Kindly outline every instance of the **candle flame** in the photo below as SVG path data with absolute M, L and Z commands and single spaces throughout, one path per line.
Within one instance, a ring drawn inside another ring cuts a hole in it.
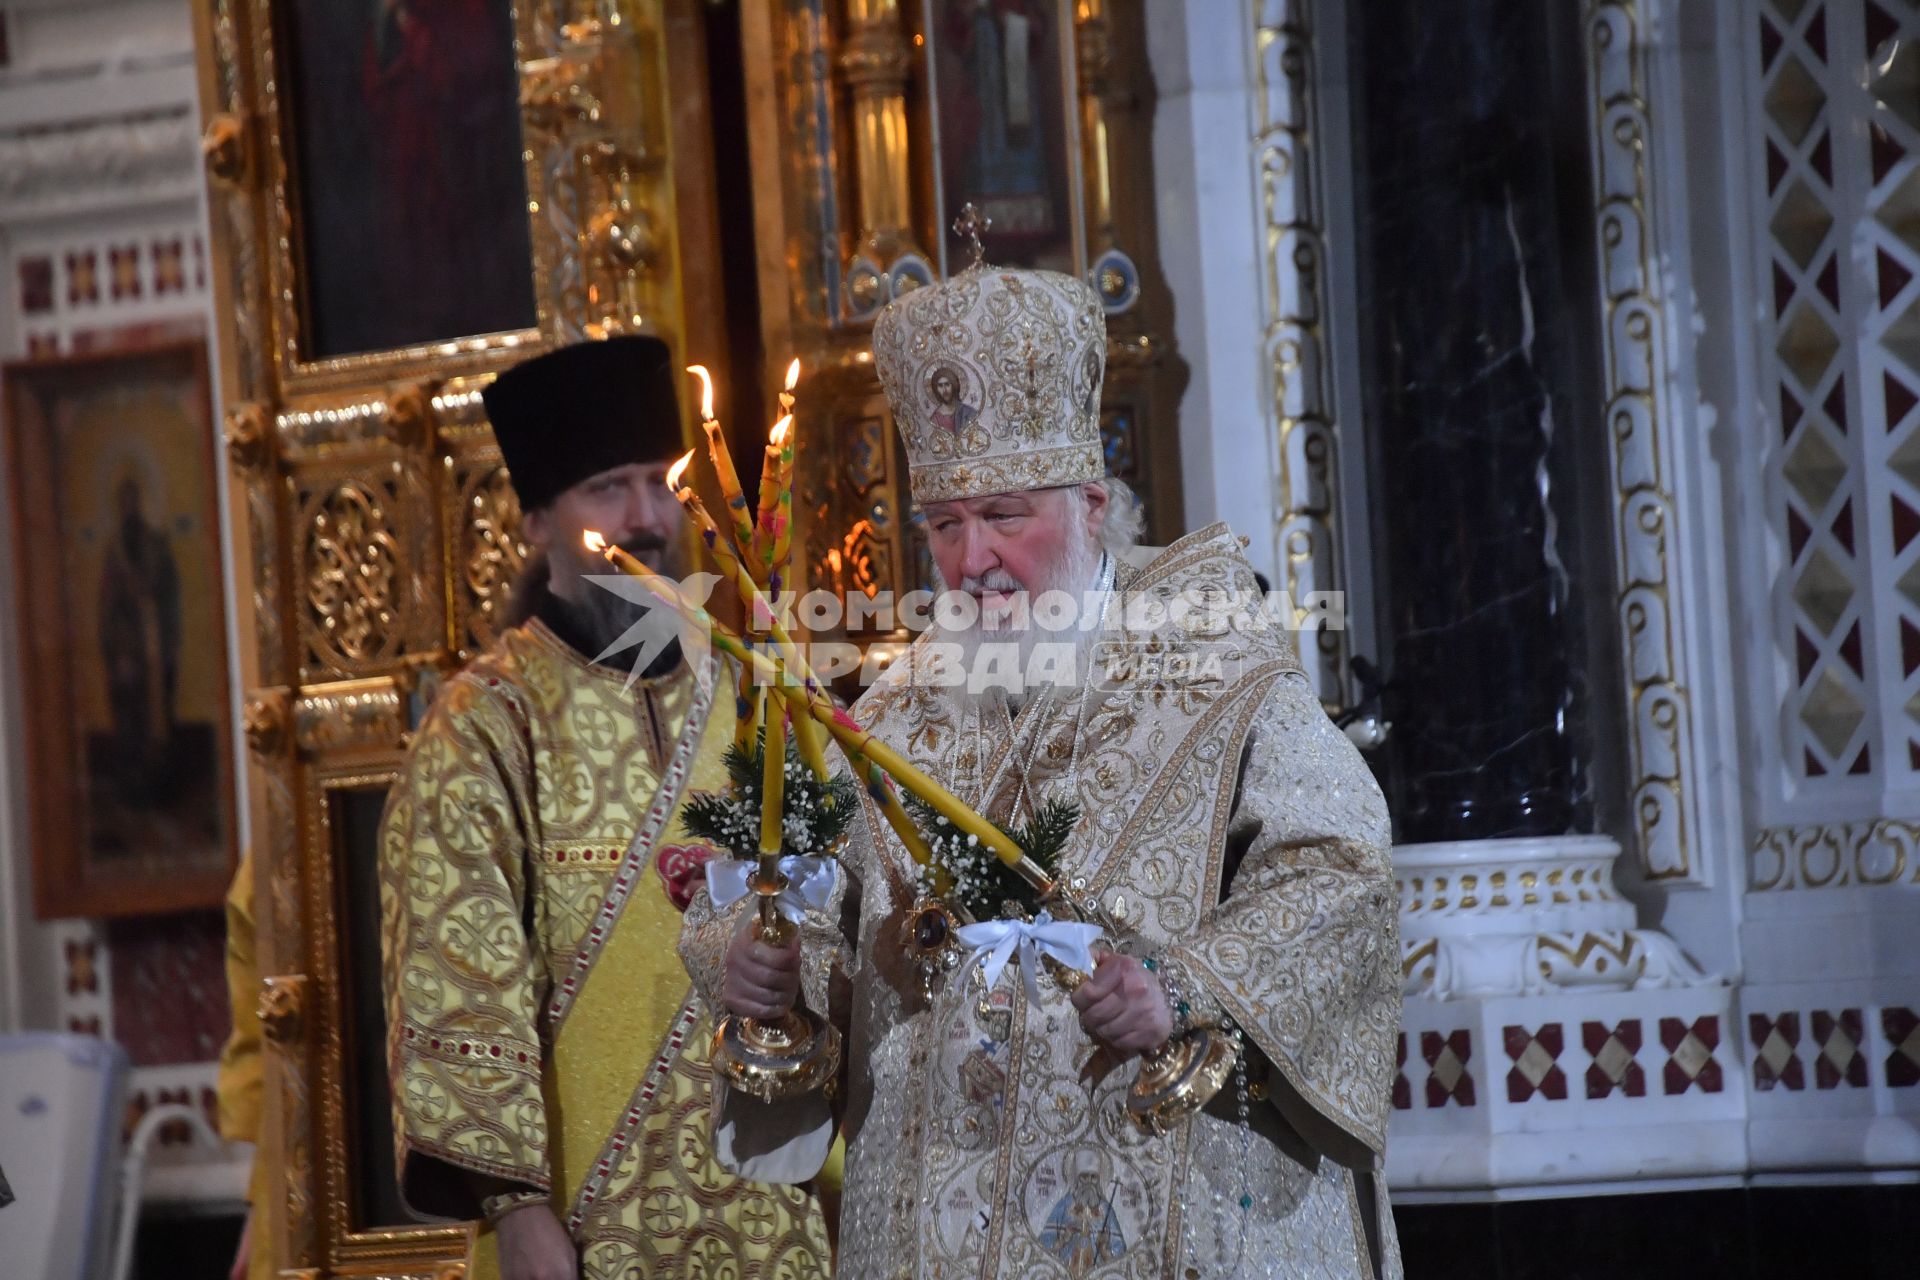
M 593 530 L 584 530 L 582 537 L 583 543 L 590 552 L 599 553 L 603 551 L 607 545 L 605 538 L 598 532 Z
M 801 360 L 796 356 L 788 367 L 785 380 L 784 389 L 789 392 L 793 391 L 797 384 L 801 369 Z
M 791 413 L 781 417 L 772 428 L 769 437 L 770 444 L 777 448 L 784 448 L 791 428 L 793 419 Z
M 670 467 L 666 474 L 666 482 L 669 488 L 677 492 L 681 488 L 680 479 L 694 457 L 694 451 L 690 450 Z
M 711 376 L 705 366 L 696 364 L 687 367 L 687 371 L 701 380 L 702 388 L 701 412 L 703 421 L 710 422 L 714 420 L 713 407 L 714 390 Z

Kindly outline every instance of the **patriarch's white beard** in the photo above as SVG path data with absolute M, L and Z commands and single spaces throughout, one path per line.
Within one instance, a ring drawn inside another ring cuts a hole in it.
M 937 625 L 932 638 L 944 660 L 957 661 L 957 673 L 943 676 L 944 690 L 961 708 L 980 711 L 998 703 L 1017 710 L 1027 697 L 1047 687 L 1079 688 L 1091 678 L 1091 655 L 1100 637 L 1099 617 L 1104 601 L 1091 598 L 1101 567 L 1102 552 L 1097 537 L 1076 519 L 1062 552 L 1038 574 L 1036 582 L 1023 584 L 1001 570 L 961 581 L 959 590 L 973 595 L 986 591 L 1006 593 L 1009 601 L 1002 607 L 983 606 L 969 627 Z M 1052 630 L 1036 612 L 1036 601 L 1043 605 L 1051 592 L 1070 600 L 1066 625 Z M 948 589 L 935 568 L 936 590 Z

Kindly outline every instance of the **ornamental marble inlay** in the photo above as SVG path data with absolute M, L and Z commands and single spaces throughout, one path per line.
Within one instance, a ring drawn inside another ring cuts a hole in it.
M 1880 1017 L 1883 1034 L 1890 1050 L 1885 1062 L 1886 1083 L 1889 1087 L 1900 1088 L 1911 1087 L 1920 1082 L 1920 1016 L 1908 1008 L 1890 1007 L 1881 1010 Z
M 1660 1040 L 1669 1056 L 1663 1070 L 1663 1091 L 1669 1096 L 1683 1093 L 1697 1086 L 1703 1093 L 1719 1093 L 1723 1087 L 1722 1071 L 1713 1054 L 1719 1043 L 1718 1017 L 1713 1014 L 1695 1020 L 1690 1024 L 1679 1018 L 1667 1017 L 1660 1020 Z
M 1630 1098 L 1644 1097 L 1646 1092 L 1645 1071 L 1636 1059 L 1644 1038 L 1640 1019 L 1627 1019 L 1612 1027 L 1598 1021 L 1585 1021 L 1582 1027 L 1582 1044 L 1592 1060 L 1585 1074 L 1586 1096 L 1590 1099 L 1606 1098 L 1617 1089 Z
M 1450 1100 L 1463 1107 L 1475 1106 L 1474 1080 L 1466 1065 L 1471 1058 L 1471 1032 L 1460 1028 L 1443 1037 L 1439 1032 L 1427 1031 L 1421 1034 L 1421 1053 L 1429 1068 L 1425 1089 L 1427 1106 L 1431 1109 L 1442 1108 Z
M 1774 1018 L 1758 1013 L 1749 1014 L 1749 1035 L 1754 1049 L 1753 1082 L 1756 1090 L 1763 1092 L 1779 1087 L 1789 1091 L 1799 1091 L 1805 1088 L 1804 1069 L 1796 1051 L 1801 1034 L 1798 1013 L 1788 1012 Z
M 1863 1050 L 1864 1040 L 1862 1011 L 1856 1008 L 1839 1010 L 1838 1014 L 1818 1009 L 1811 1014 L 1812 1043 L 1819 1049 L 1815 1064 L 1816 1086 L 1821 1090 L 1833 1090 L 1843 1085 L 1864 1089 L 1868 1083 L 1868 1062 Z
M 1510 1025 L 1503 1028 L 1503 1045 L 1514 1065 L 1507 1074 L 1507 1093 L 1509 1101 L 1517 1103 L 1527 1101 L 1537 1093 L 1549 1101 L 1565 1100 L 1567 1096 L 1567 1081 L 1558 1059 L 1564 1048 L 1564 1036 L 1561 1023 L 1549 1023 L 1530 1033 L 1524 1026 Z

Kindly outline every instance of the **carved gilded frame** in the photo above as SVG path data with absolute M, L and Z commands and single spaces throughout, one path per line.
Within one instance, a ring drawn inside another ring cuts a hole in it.
M 524 329 L 461 336 L 419 345 L 326 358 L 308 358 L 303 302 L 307 292 L 300 257 L 305 239 L 299 178 L 294 169 L 292 134 L 296 105 L 283 89 L 288 79 L 279 18 L 289 7 L 288 0 L 249 0 L 250 76 L 256 88 L 257 136 L 253 143 L 263 168 L 268 234 L 264 264 L 270 306 L 267 316 L 278 382 L 288 394 L 487 371 L 555 338 L 558 332 L 556 299 L 548 286 L 550 265 L 562 252 L 551 220 L 530 218 L 533 260 L 529 265 L 537 323 Z M 522 65 L 541 43 L 537 4 L 514 3 L 515 59 Z M 538 210 L 549 204 L 549 174 L 528 138 L 521 147 L 530 209 Z

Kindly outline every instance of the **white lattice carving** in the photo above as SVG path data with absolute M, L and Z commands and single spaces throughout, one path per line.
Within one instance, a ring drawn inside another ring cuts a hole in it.
M 1748 0 L 1745 10 L 1754 167 L 1759 283 L 1763 296 L 1766 429 L 1763 449 L 1772 549 L 1773 610 L 1782 679 L 1772 698 L 1780 713 L 1782 760 L 1796 797 L 1859 795 L 1871 805 L 1920 776 L 1920 289 L 1920 117 L 1911 88 L 1920 70 L 1920 18 L 1910 6 L 1866 0 Z

